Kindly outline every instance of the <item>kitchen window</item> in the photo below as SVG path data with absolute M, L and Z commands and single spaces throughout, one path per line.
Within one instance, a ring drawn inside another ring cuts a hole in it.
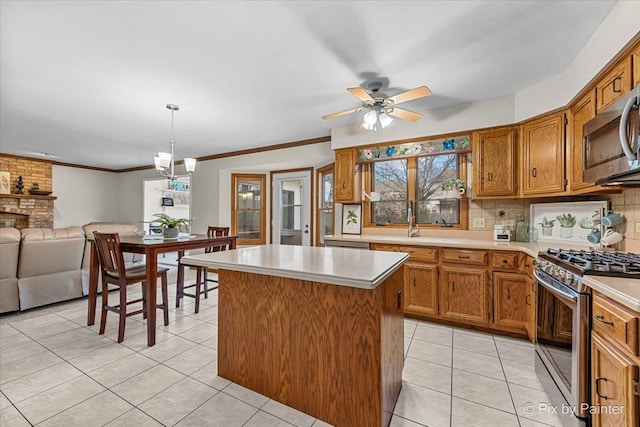
M 232 174 L 233 191 L 231 204 L 232 208 L 231 233 L 238 236 L 237 245 L 258 244 L 265 244 L 266 239 L 265 237 L 266 199 L 264 193 L 266 180 L 266 176 L 261 174 Z
M 417 202 L 416 219 L 418 224 L 427 226 L 431 225 L 436 226 L 451 225 L 455 228 L 466 228 L 466 219 L 467 199 L 456 194 L 442 189 L 442 183 L 455 179 L 466 180 L 466 170 L 463 166 L 466 154 L 449 153 L 434 155 L 370 162 L 364 174 L 369 173 L 370 177 L 364 190 L 380 193 L 380 201 L 370 203 L 370 221 L 369 226 L 403 224 L 407 224 L 407 210 L 409 201 Z

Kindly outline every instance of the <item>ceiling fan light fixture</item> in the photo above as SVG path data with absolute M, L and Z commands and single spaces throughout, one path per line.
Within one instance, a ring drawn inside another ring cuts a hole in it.
M 378 115 L 377 111 L 373 110 L 369 110 L 364 116 L 363 119 L 364 124 L 373 126 L 376 122 L 378 119 Z
M 393 118 L 386 113 L 387 112 L 382 112 L 379 116 L 378 118 L 382 127 L 382 128 L 386 128 L 387 126 L 393 122 Z

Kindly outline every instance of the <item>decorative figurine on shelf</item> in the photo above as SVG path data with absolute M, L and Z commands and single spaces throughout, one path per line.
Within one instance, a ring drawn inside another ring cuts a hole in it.
M 23 191 L 22 191 L 24 187 L 23 178 L 22 176 L 19 176 L 16 183 L 16 194 L 23 194 Z

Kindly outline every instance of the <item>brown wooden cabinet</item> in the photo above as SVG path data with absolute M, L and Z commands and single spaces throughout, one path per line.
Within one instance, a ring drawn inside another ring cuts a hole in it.
M 633 82 L 632 87 L 636 87 L 636 86 L 640 85 L 640 42 L 635 48 L 632 53 L 632 68 Z
M 592 360 L 592 404 L 596 409 L 592 415 L 592 426 L 597 427 L 613 426 L 620 427 L 637 427 L 639 422 L 638 389 L 638 366 L 636 362 L 610 344 L 598 334 L 594 332 L 592 338 L 591 356 Z
M 592 183 L 585 183 L 583 180 L 583 174 L 584 168 L 583 161 L 584 157 L 583 148 L 583 138 L 584 134 L 583 129 L 584 124 L 596 116 L 595 101 L 595 92 L 591 91 L 570 109 L 570 113 L 571 121 L 569 143 L 569 158 L 570 162 L 569 166 L 570 184 L 570 188 L 571 192 L 583 192 L 600 188 Z
M 596 84 L 596 110 L 598 113 L 627 93 L 631 90 L 632 58 L 628 56 L 620 62 Z
M 438 316 L 438 265 L 410 261 L 405 264 L 404 269 L 405 278 L 404 285 L 405 292 L 404 301 L 404 308 L 405 314 L 411 314 L 431 316 Z
M 522 125 L 521 130 L 523 159 L 522 174 L 523 196 L 551 195 L 558 195 L 564 193 L 566 184 L 565 173 L 565 112 L 551 115 Z
M 527 274 L 528 283 L 526 300 L 527 310 L 526 323 L 525 328 L 527 332 L 527 335 L 532 343 L 536 343 L 537 329 L 537 312 L 536 308 L 537 300 L 537 281 L 533 278 Z
M 440 298 L 441 316 L 446 319 L 462 321 L 479 325 L 489 325 L 489 293 L 487 283 L 487 274 L 485 269 L 442 265 L 441 269 Z
M 516 141 L 516 132 L 514 128 L 503 128 L 487 131 L 474 133 L 472 139 L 472 145 L 474 172 L 474 198 L 517 196 Z
M 334 179 L 335 180 L 334 187 L 334 194 L 335 202 L 341 203 L 348 202 L 352 202 L 356 199 L 355 194 L 355 174 L 356 170 L 355 157 L 355 150 L 350 148 L 335 150 Z
M 493 323 L 495 327 L 512 331 L 525 333 L 527 331 L 528 301 L 529 281 L 526 275 L 517 273 L 493 272 Z

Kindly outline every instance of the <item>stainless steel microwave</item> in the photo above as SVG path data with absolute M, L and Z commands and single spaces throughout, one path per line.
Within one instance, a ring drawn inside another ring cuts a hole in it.
M 638 86 L 613 104 L 602 111 L 594 118 L 584 125 L 583 156 L 583 174 L 584 182 L 592 182 L 601 185 L 640 185 L 640 155 L 638 142 L 640 130 L 640 86 Z

